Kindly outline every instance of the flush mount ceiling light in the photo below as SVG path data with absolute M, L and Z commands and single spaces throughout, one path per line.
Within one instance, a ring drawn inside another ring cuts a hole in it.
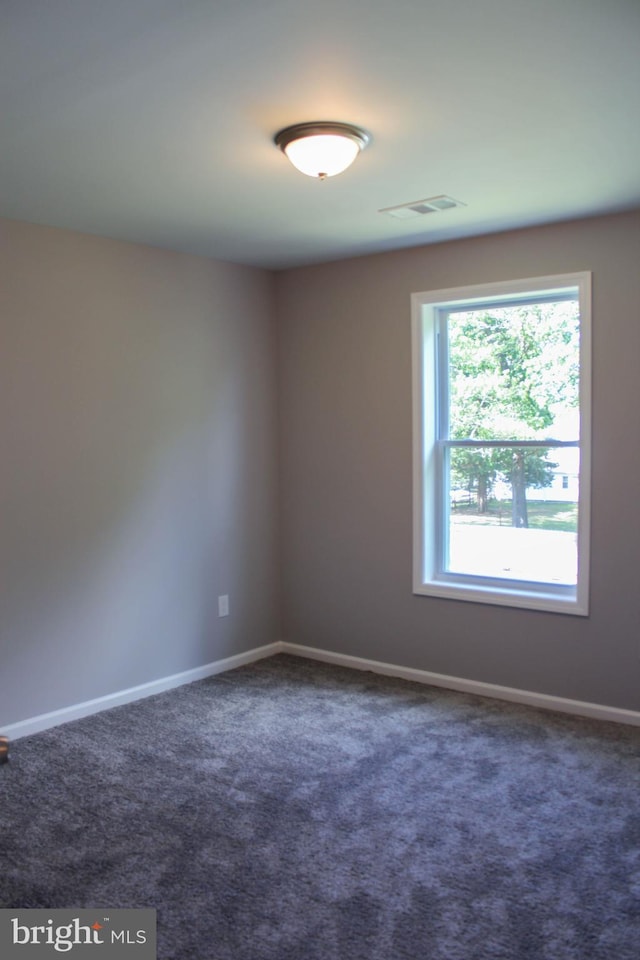
M 351 165 L 360 151 L 366 147 L 370 140 L 370 135 L 358 127 L 348 124 L 322 121 L 298 124 L 285 128 L 275 135 L 274 142 L 285 154 L 293 165 L 301 172 L 308 176 L 322 180 L 341 173 Z

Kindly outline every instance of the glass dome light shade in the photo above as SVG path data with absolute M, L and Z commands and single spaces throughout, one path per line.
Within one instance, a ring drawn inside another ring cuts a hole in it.
M 321 180 L 341 173 L 351 165 L 360 151 L 369 143 L 369 135 L 358 128 L 344 124 L 320 123 L 302 124 L 287 128 L 275 136 L 275 142 L 283 151 L 294 166 L 305 175 Z
M 359 152 L 359 146 L 354 141 L 344 137 L 335 135 L 314 135 L 293 141 L 285 147 L 284 152 L 295 168 L 308 176 L 322 179 L 341 173 L 351 165 Z

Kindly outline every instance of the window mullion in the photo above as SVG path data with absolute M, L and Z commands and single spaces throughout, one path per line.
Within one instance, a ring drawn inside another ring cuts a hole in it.
M 459 439 L 443 438 L 441 442 L 449 448 L 482 448 L 486 447 L 513 448 L 575 448 L 580 446 L 580 440 L 562 441 L 553 439 L 535 440 L 516 440 L 494 439 L 484 439 L 476 440 L 467 438 L 463 439 Z

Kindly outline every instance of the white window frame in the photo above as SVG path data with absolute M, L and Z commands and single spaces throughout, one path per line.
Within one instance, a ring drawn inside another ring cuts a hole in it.
M 591 437 L 591 272 L 580 272 L 415 293 L 412 297 L 414 504 L 413 593 L 422 595 L 587 616 L 589 612 L 589 588 Z M 578 296 L 580 316 L 580 438 L 580 476 L 577 543 L 578 549 L 578 574 L 576 587 L 455 574 L 444 570 L 444 544 L 442 496 L 443 486 L 437 446 L 438 388 L 438 362 L 437 334 L 439 310 L 466 307 L 474 309 L 496 301 L 527 302 L 528 298 L 564 296 L 570 291 Z

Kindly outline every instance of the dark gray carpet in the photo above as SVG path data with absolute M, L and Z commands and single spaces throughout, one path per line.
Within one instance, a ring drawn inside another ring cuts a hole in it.
M 638 960 L 640 950 L 640 730 L 569 717 L 281 656 L 15 742 L 10 763 L 1 769 L 0 907 L 155 907 L 158 912 L 159 957 L 204 960 L 604 960 Z

